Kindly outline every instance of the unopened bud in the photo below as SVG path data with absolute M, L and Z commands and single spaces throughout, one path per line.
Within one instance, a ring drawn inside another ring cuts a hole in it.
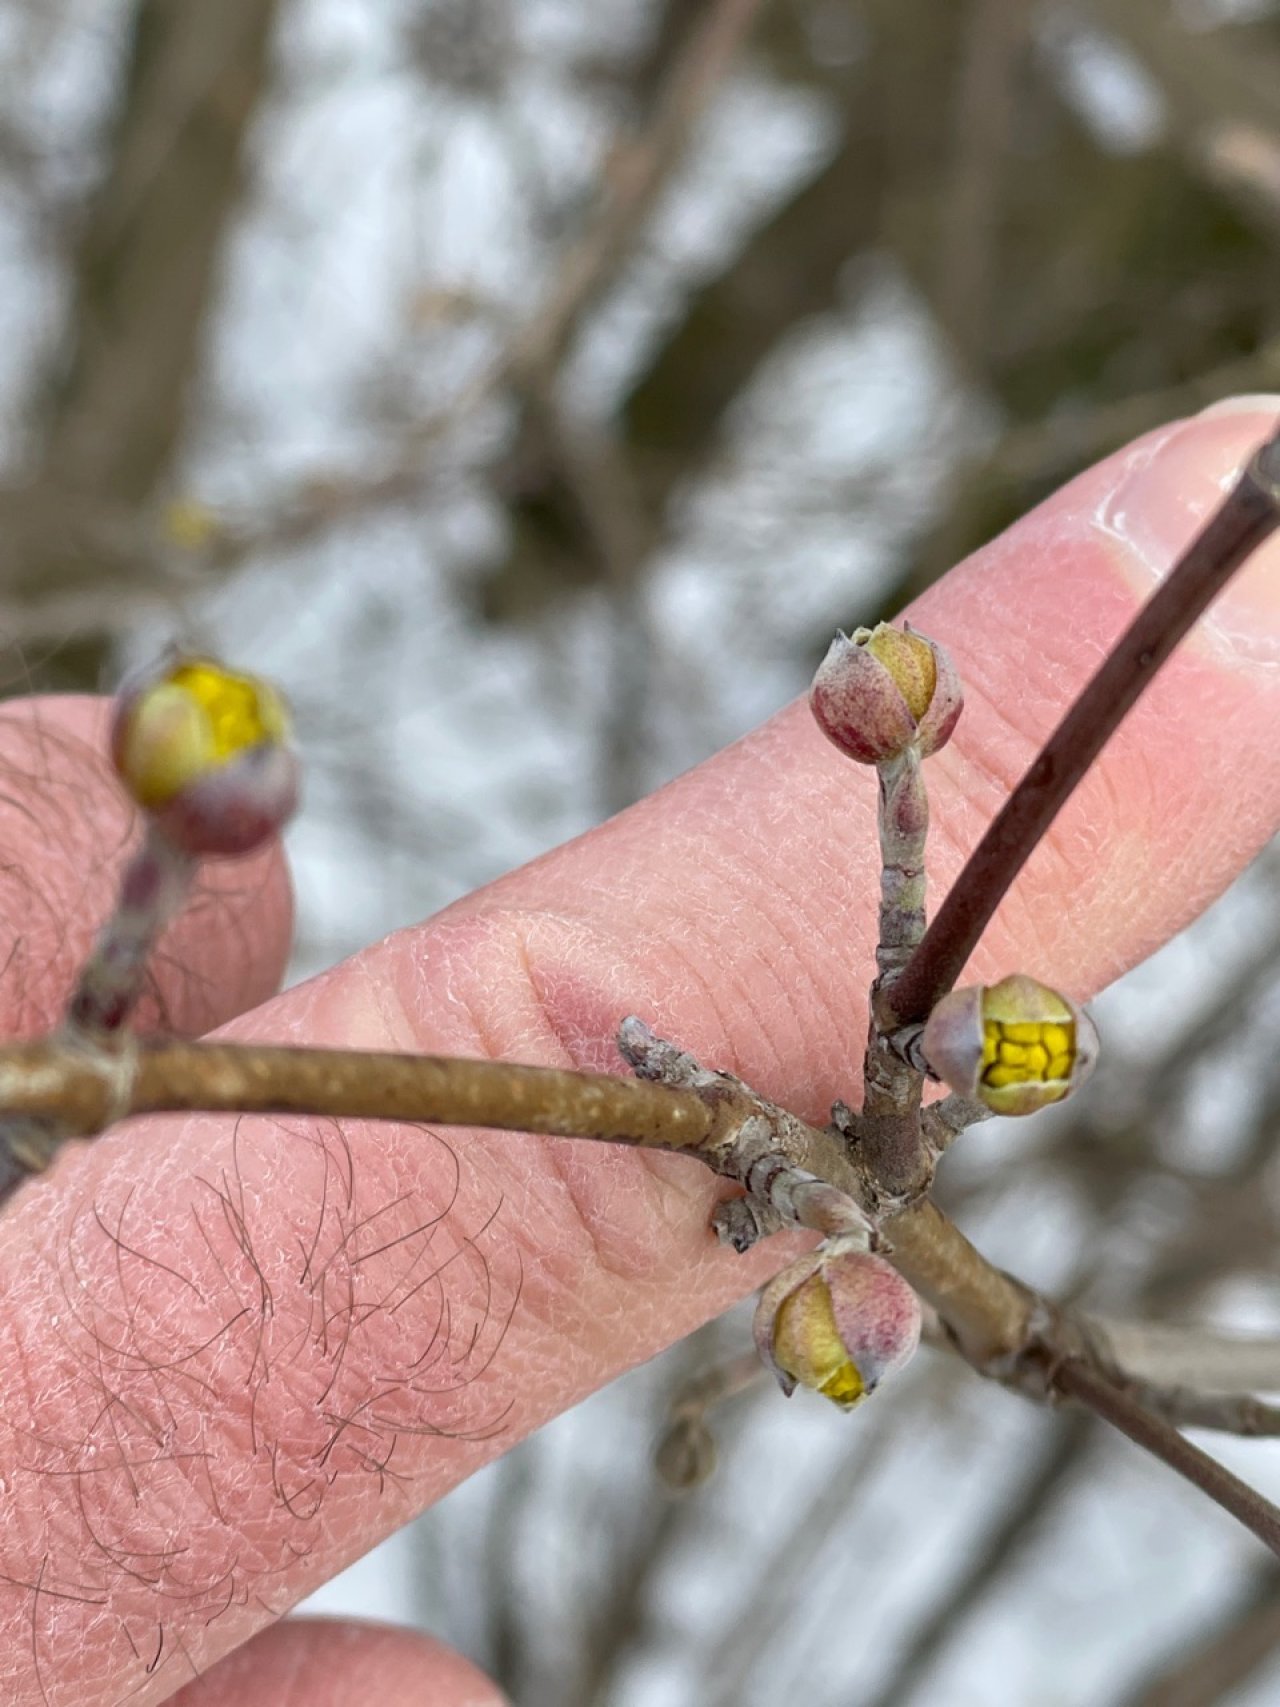
M 1023 1115 L 1062 1099 L 1089 1077 L 1097 1060 L 1098 1038 L 1093 1022 L 1078 1004 L 1026 975 L 1015 974 L 992 986 L 974 986 L 951 992 L 934 1007 L 921 1037 L 921 1051 L 931 1072 L 960 1094 L 978 1100 L 998 1114 Z
M 956 669 L 944 648 L 909 629 L 880 624 L 874 630 L 858 629 L 851 638 L 838 634 L 815 676 L 810 693 L 810 705 L 819 726 L 833 743 L 858 762 L 874 764 L 894 760 L 912 747 L 926 757 L 950 739 L 963 706 L 963 692 Z
M 872 1392 L 883 1379 L 910 1359 L 919 1341 L 921 1310 L 913 1290 L 885 1259 L 860 1250 L 833 1251 L 822 1246 L 775 1277 L 761 1293 L 755 1317 L 755 1338 L 761 1354 L 788 1395 L 799 1385 L 821 1393 L 842 1408 L 850 1408 Z
M 282 699 L 265 681 L 231 672 L 211 659 L 181 657 L 125 689 L 117 700 L 111 735 L 112 761 L 127 791 L 177 849 L 196 857 L 245 854 L 273 836 L 291 815 L 297 800 L 297 758 L 288 746 L 289 723 Z
M 701 1416 L 682 1416 L 675 1419 L 661 1439 L 655 1452 L 654 1463 L 660 1478 L 672 1492 L 686 1492 L 702 1484 L 714 1473 L 717 1457 L 714 1436 Z

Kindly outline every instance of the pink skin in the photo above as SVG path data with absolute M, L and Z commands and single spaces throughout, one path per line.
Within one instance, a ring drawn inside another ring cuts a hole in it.
M 220 1707 L 232 1701 L 239 1707 L 351 1707 L 356 1700 L 376 1703 L 378 1707 L 502 1707 L 505 1699 L 492 1682 L 461 1657 L 414 1632 L 362 1623 L 299 1618 L 270 1626 L 201 1679 L 182 1688 L 173 1699 L 174 1707 Z
M 334 1698 L 357 1706 L 394 1700 L 363 1669 L 384 1632 L 259 1635 L 262 1666 L 213 1663 L 465 1475 L 573 1401 L 713 1316 L 776 1269 L 797 1247 L 785 1239 L 742 1259 L 716 1249 L 705 1228 L 717 1186 L 695 1162 L 579 1143 L 350 1124 L 343 1143 L 321 1123 L 245 1120 L 195 1119 L 139 1121 L 64 1160 L 14 1206 L 0 1236 L 0 1672 L 11 1707 L 157 1703 L 206 1670 L 187 1700 L 208 1707 L 279 1702 L 270 1655 L 321 1653 Z M 840 758 L 799 705 L 621 818 L 253 1012 L 282 966 L 288 912 L 279 868 L 263 861 L 217 874 L 223 901 L 176 925 L 160 976 L 173 1009 L 245 1039 L 433 1050 L 613 1069 L 613 1026 L 629 1011 L 811 1117 L 856 1089 L 875 916 L 874 777 Z M 1148 953 L 1223 888 L 1280 822 L 1280 547 L 1263 552 L 1216 630 L 1184 647 L 1080 790 L 1000 911 L 970 973 L 987 980 L 1018 968 L 1083 998 Z M 936 811 L 930 875 L 938 892 L 1150 583 L 1156 558 L 1195 525 L 1194 506 L 1271 425 L 1261 407 L 1206 417 L 1094 469 L 953 574 L 910 613 L 915 625 L 953 650 L 968 706 L 952 744 L 927 767 Z M 47 732 L 104 727 L 101 712 L 68 703 L 7 710 L 0 749 L 25 755 L 0 792 L 9 819 L 6 857 L 30 862 L 25 885 L 0 887 L 25 947 L 0 984 L 13 1030 L 47 1025 L 102 912 L 120 856 L 121 811 L 96 760 L 23 733 L 38 714 Z M 424 1647 L 404 1663 L 435 1707 L 486 1699 Z

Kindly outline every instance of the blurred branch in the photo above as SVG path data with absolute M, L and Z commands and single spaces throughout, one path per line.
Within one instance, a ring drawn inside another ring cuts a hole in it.
M 1242 1685 L 1255 1678 L 1280 1647 L 1280 1567 L 1270 1565 L 1251 1574 L 1233 1602 L 1192 1643 L 1180 1643 L 1175 1657 L 1122 1697 L 1117 1707 L 1218 1707 Z
M 1046 417 L 1013 424 L 984 459 L 958 465 L 950 481 L 951 495 L 947 513 L 919 555 L 905 566 L 866 615 L 867 623 L 893 618 L 930 586 L 939 574 L 1075 474 L 1147 433 L 1232 395 L 1280 390 L 1280 340 L 1273 340 L 1249 354 L 1194 373 L 1174 385 L 1084 404 L 1079 399 Z
M 1158 1385 L 1193 1387 L 1200 1392 L 1228 1394 L 1232 1388 L 1248 1388 L 1258 1391 L 1280 1391 L 1280 1339 L 1258 1335 L 1243 1335 L 1212 1328 L 1172 1327 L 1164 1324 L 1090 1317 L 1090 1330 L 1100 1342 L 1100 1350 L 1133 1380 Z
M 483 1539 L 484 1565 L 482 1575 L 486 1588 L 483 1603 L 486 1650 L 484 1656 L 485 1668 L 512 1701 L 522 1699 L 530 1674 L 530 1629 L 521 1614 L 522 1593 L 516 1540 L 536 1497 L 535 1442 L 526 1440 L 499 1461 L 494 1470 L 495 1486 L 487 1509 Z
M 1033 8 L 1030 0 L 978 0 L 969 16 L 959 77 L 949 180 L 942 202 L 939 278 L 939 317 L 963 364 L 981 371 L 996 268 L 995 253 L 1009 135 L 1014 116 L 1014 79 L 1027 44 Z
M 1229 1393 L 1205 1392 L 1191 1386 L 1178 1386 L 1128 1380 L 1123 1383 L 1126 1390 L 1148 1410 L 1179 1428 L 1199 1428 L 1249 1438 L 1273 1438 L 1280 1435 L 1280 1406 L 1263 1402 L 1251 1393 Z
M 24 591 L 17 615 L 26 633 L 48 632 L 58 620 L 96 618 L 98 606 L 79 600 L 79 582 L 100 570 L 106 544 L 142 589 L 155 597 L 175 584 L 173 556 L 146 516 L 128 505 L 151 494 L 174 443 L 211 277 L 215 243 L 229 210 L 250 106 L 245 96 L 260 85 L 276 0 L 244 0 L 208 11 L 179 7 L 174 14 L 192 25 L 153 31 L 152 11 L 168 16 L 165 0 L 141 0 L 137 59 L 122 117 L 121 165 L 104 186 L 82 266 L 81 302 L 96 304 L 110 286 L 111 307 L 129 286 L 127 321 L 80 310 L 87 326 L 51 434 L 45 471 L 32 491 L 0 497 L 27 519 L 11 575 L 0 558 L 0 584 Z M 717 0 L 673 64 L 642 135 L 619 148 L 604 191 L 582 234 L 563 257 L 544 303 L 457 399 L 407 434 L 404 459 L 378 475 L 312 480 L 271 513 L 242 526 L 226 525 L 184 561 L 188 574 L 233 568 L 254 554 L 299 547 L 335 526 L 382 507 L 417 499 L 435 477 L 430 452 L 503 388 L 545 388 L 582 317 L 610 285 L 642 237 L 653 209 L 688 148 L 703 112 L 738 51 L 764 0 Z M 186 57 L 199 44 L 202 100 L 176 131 L 170 116 L 157 128 L 139 92 L 191 84 Z M 84 510 L 76 530 L 60 551 L 58 579 L 44 575 L 36 545 L 45 529 L 66 531 L 66 487 Z M 197 169 L 213 139 L 237 144 L 223 159 L 224 174 L 200 192 Z M 258 49 L 253 68 L 210 46 L 215 19 L 231 42 Z M 164 269 L 182 255 L 182 290 Z M 174 145 L 169 158 L 158 149 L 161 135 Z M 140 411 L 137 433 L 123 410 Z M 176 292 L 157 304 L 148 292 Z M 109 472 L 117 487 L 102 489 Z
M 629 78 L 629 92 L 642 107 L 651 106 L 667 82 L 670 72 L 684 54 L 689 40 L 705 11 L 705 0 L 661 0 L 656 23 L 645 49 Z
M 496 358 L 447 406 L 407 434 L 403 458 L 381 474 L 313 481 L 266 516 L 245 527 L 227 529 L 206 552 L 206 560 L 221 567 L 237 563 L 256 553 L 297 548 L 333 527 L 379 508 L 417 499 L 436 476 L 430 456 L 449 435 L 509 386 L 523 399 L 544 394 L 582 318 L 610 286 L 644 236 L 653 209 L 685 155 L 708 103 L 732 64 L 764 0 L 715 0 L 700 27 L 688 35 L 656 98 L 650 120 L 640 136 L 619 146 L 603 192 L 580 237 L 567 248 L 541 306 L 514 332 Z
M 774 70 L 828 97 L 842 130 L 833 154 L 712 278 L 696 290 L 625 407 L 626 436 L 640 459 L 645 489 L 656 509 L 666 504 L 680 482 L 694 477 L 712 452 L 723 416 L 784 336 L 807 318 L 840 305 L 846 264 L 880 234 L 893 184 L 890 162 L 902 163 L 914 182 L 934 173 L 943 155 L 964 6 L 939 9 L 923 0 L 875 0 L 865 10 L 870 52 L 818 63 L 788 31 L 782 12 L 772 16 L 764 46 Z
M 239 190 L 246 137 L 264 85 L 280 0 L 225 0 L 216 8 L 174 6 L 169 0 L 140 0 L 134 17 L 132 58 L 109 146 L 109 169 L 94 196 L 76 261 L 70 363 L 55 393 L 45 449 L 44 477 L 57 487 L 139 503 L 149 497 L 179 438 L 225 230 Z
M 905 1707 L 925 1680 L 954 1633 L 1033 1540 L 1047 1510 L 1079 1469 L 1097 1435 L 1092 1417 L 1080 1412 L 1058 1420 L 1049 1442 L 1016 1487 L 1009 1502 L 995 1512 L 967 1562 L 934 1609 L 909 1632 L 900 1664 L 870 1701 L 859 1707 Z
M 598 767 L 601 816 L 610 816 L 645 793 L 650 677 L 657 638 L 650 627 L 642 583 L 642 569 L 652 529 L 641 499 L 627 453 L 608 424 L 578 425 L 557 403 L 550 386 L 529 390 L 529 417 L 540 431 L 574 505 L 592 567 L 608 601 L 610 662 L 600 676 Z
M 621 1554 L 620 1569 L 601 1585 L 596 1618 L 584 1645 L 581 1682 L 573 1699 L 591 1707 L 607 1707 L 617 1699 L 629 1664 L 646 1649 L 646 1640 L 663 1621 L 662 1597 L 668 1568 L 687 1546 L 697 1543 L 709 1517 L 719 1510 L 716 1489 L 701 1475 L 677 1490 L 671 1481 L 666 1498 L 644 1497 L 637 1502 L 636 1526 Z M 665 1416 L 705 1427 L 705 1410 L 730 1400 L 759 1399 L 772 1385 L 754 1351 L 726 1362 L 720 1355 L 722 1321 L 711 1322 L 682 1345 L 675 1361 L 682 1372 L 665 1407 Z M 721 1419 L 720 1441 L 733 1447 L 740 1440 L 744 1413 L 741 1406 Z
M 1099 27 L 1129 47 L 1154 75 L 1171 110 L 1170 139 L 1185 154 L 1191 166 L 1237 197 L 1244 215 L 1260 220 L 1264 235 L 1274 240 L 1280 233 L 1280 184 L 1275 173 L 1280 154 L 1280 56 L 1254 35 L 1243 45 L 1227 27 L 1190 31 L 1179 25 L 1176 10 L 1161 0 L 1108 0 L 1096 13 Z
M 1052 1372 L 1057 1390 L 1087 1406 L 1140 1447 L 1168 1465 L 1246 1527 L 1274 1553 L 1280 1556 L 1280 1512 L 1273 1504 L 1214 1459 L 1180 1435 L 1172 1425 L 1150 1412 L 1136 1399 L 1079 1358 L 1067 1358 Z
M 1176 79 L 1207 114 L 1219 103 L 1212 150 L 1190 147 L 1184 123 L 1170 125 L 1165 146 L 1113 151 L 1081 122 L 1048 55 L 1029 57 L 1019 116 L 1020 171 L 1009 181 L 1000 254 L 999 315 L 993 320 L 983 377 L 1006 428 L 1004 441 L 974 469 L 961 464 L 953 473 L 953 506 L 913 552 L 915 562 L 886 597 L 881 610 L 897 609 L 1073 474 L 1148 429 L 1232 392 L 1267 390 L 1275 378 L 1277 245 L 1274 212 L 1258 220 L 1256 200 L 1272 174 L 1271 152 L 1257 140 L 1279 104 L 1272 75 L 1254 79 L 1254 100 L 1233 106 L 1230 77 L 1200 79 L 1201 64 L 1230 41 L 1233 60 L 1268 64 L 1271 52 L 1265 40 L 1238 46 L 1232 29 L 1189 34 L 1178 28 L 1171 6 L 1138 0 L 1136 7 L 1096 7 L 1099 30 L 1128 39 L 1131 18 L 1140 12 L 1162 55 L 1177 61 Z M 932 265 L 935 241 L 928 223 L 902 221 L 896 249 L 940 317 L 945 299 Z M 1241 195 L 1226 195 L 1223 174 L 1234 163 L 1254 178 L 1252 216 L 1244 213 Z
M 609 175 L 610 183 L 584 234 L 562 259 L 555 284 L 539 315 L 515 338 L 506 358 L 516 384 L 530 376 L 541 379 L 558 366 L 579 320 L 610 284 L 641 239 L 654 208 L 673 173 L 683 159 L 708 104 L 732 64 L 764 0 L 713 0 L 702 27 L 687 39 L 658 96 L 644 135 L 617 150 Z
M 818 1478 L 807 1502 L 753 1564 L 753 1580 L 734 1616 L 701 1665 L 704 1707 L 737 1707 L 746 1699 L 749 1683 L 784 1634 L 824 1553 L 836 1537 L 849 1531 L 859 1499 L 902 1438 L 905 1414 L 923 1404 L 922 1386 L 931 1389 L 935 1398 L 945 1399 L 952 1372 L 945 1365 L 925 1381 L 914 1380 L 915 1392 L 898 1391 L 876 1416 L 860 1420 L 832 1471 Z
M 768 1375 L 756 1351 L 752 1350 L 730 1359 L 721 1359 L 704 1366 L 700 1362 L 693 1374 L 679 1384 L 670 1396 L 667 1406 L 667 1419 L 705 1421 L 708 1413 L 752 1388 L 764 1373 L 766 1379 Z

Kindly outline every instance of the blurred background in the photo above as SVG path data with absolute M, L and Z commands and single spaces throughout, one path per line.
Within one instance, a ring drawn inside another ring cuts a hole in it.
M 597 821 L 737 736 L 801 689 L 834 628 L 885 616 L 1066 477 L 1141 431 L 1232 392 L 1280 389 L 1280 8 L 1270 0 L 111 0 L 107 0 L 0 0 L 0 678 L 5 692 L 102 688 L 175 635 L 274 675 L 294 700 L 309 772 L 305 813 L 292 834 L 300 901 L 299 978 Z M 421 1623 L 485 1664 L 521 1707 L 768 1707 L 790 1697 L 818 1707 L 1176 1707 L 1273 1702 L 1280 1691 L 1280 1575 L 1222 1515 L 1090 1420 L 1038 1412 L 932 1354 L 854 1417 L 754 1389 L 714 1413 L 720 1472 L 682 1500 L 661 1494 L 651 1458 L 680 1383 L 745 1344 L 747 1316 L 731 1316 L 524 1444 L 327 1589 L 313 1604 Z M 1088 1100 L 1011 1137 L 998 1122 L 970 1134 L 946 1167 L 945 1198 L 990 1253 L 1036 1282 L 1114 1309 L 1278 1325 L 1276 868 L 1265 858 L 1210 916 L 1098 1005 L 1110 1051 Z M 1277 1496 L 1280 1445 L 1216 1441 L 1214 1451 Z M 1169 1047 L 1153 1061 L 1141 1009 L 1158 1000 Z

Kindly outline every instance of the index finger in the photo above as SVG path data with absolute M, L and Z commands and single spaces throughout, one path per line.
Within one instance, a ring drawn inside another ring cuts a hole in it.
M 740 1259 L 716 1248 L 705 1227 L 716 1184 L 694 1161 L 563 1141 L 322 1122 L 200 1117 L 130 1123 L 28 1195 L 5 1225 L 0 1273 L 9 1304 L 0 1327 L 0 1621 L 15 1702 L 154 1702 L 545 1418 L 724 1308 L 779 1263 L 776 1246 Z M 697 1053 L 809 1116 L 856 1089 L 875 916 L 874 779 L 840 759 L 796 707 L 611 824 L 236 1022 L 237 1038 L 473 1054 L 611 1069 L 616 1021 L 632 1009 Z M 980 955 L 982 971 L 1027 970 L 1083 996 L 1144 954 L 1218 892 L 1270 833 L 1280 812 L 1280 754 L 1269 734 L 1280 705 L 1280 556 L 1261 558 L 1212 627 L 1183 647 L 1080 790 L 998 914 Z M 1187 531 L 1271 421 L 1247 411 L 1206 416 L 1096 468 L 934 589 L 912 618 L 956 654 L 970 697 L 955 743 L 928 767 L 936 821 L 930 877 L 940 887 Z

